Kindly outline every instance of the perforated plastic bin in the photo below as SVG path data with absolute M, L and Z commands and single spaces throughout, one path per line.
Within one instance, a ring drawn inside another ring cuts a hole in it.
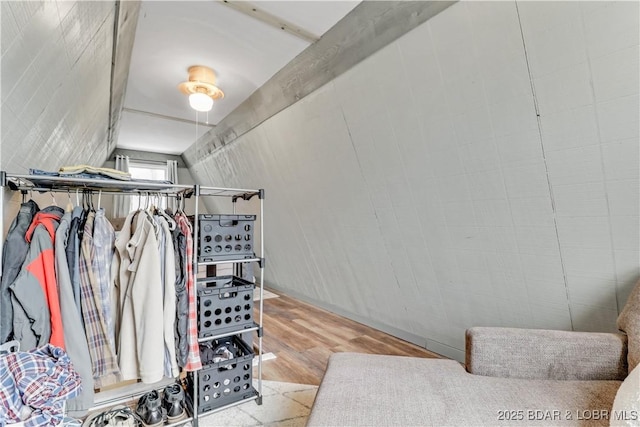
M 255 258 L 254 243 L 254 236 L 253 231 L 256 219 L 256 215 L 231 215 L 209 214 L 202 214 L 198 216 L 199 224 L 199 235 L 198 258 L 198 262 L 211 262 L 216 261 L 248 259 Z
M 198 279 L 197 283 L 198 295 L 198 331 L 201 338 L 247 329 L 254 326 L 253 315 L 254 304 L 253 299 L 255 284 L 235 276 L 218 276 Z
M 259 395 L 252 384 L 252 361 L 254 354 L 250 347 L 237 336 L 231 337 L 232 352 L 236 353 L 236 357 L 232 359 L 210 364 L 203 364 L 203 368 L 196 372 L 189 373 L 188 380 L 191 384 L 188 390 L 193 390 L 193 375 L 198 375 L 198 414 L 200 414 Z M 219 344 L 224 343 L 223 339 L 211 341 L 211 347 L 216 348 Z M 201 357 L 205 355 L 202 351 Z

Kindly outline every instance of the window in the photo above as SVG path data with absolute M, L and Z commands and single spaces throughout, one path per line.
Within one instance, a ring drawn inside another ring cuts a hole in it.
M 163 181 L 166 180 L 166 164 L 141 163 L 130 160 L 129 171 L 133 179 L 161 180 Z
M 129 164 L 129 169 L 132 179 L 157 180 L 162 181 L 166 181 L 166 165 L 163 163 L 147 163 L 132 161 Z M 133 211 L 147 206 L 153 204 L 162 209 L 166 209 L 166 198 L 161 196 L 153 195 L 149 197 L 145 195 L 139 197 L 131 197 L 130 208 Z

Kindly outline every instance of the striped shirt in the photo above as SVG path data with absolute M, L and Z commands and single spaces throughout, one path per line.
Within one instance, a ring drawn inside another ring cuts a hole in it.
M 192 229 L 188 219 L 184 214 L 177 214 L 175 217 L 177 224 L 186 238 L 186 251 L 185 266 L 187 286 L 188 302 L 188 340 L 189 348 L 186 365 L 184 367 L 185 371 L 195 371 L 202 368 L 199 350 L 197 324 L 196 290 L 193 271 L 193 244 Z

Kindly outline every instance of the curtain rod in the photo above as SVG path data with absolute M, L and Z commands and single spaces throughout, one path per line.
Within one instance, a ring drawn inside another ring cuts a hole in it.
M 162 165 L 166 165 L 166 162 L 170 160 L 175 161 L 179 163 L 179 161 L 177 160 L 168 159 L 162 160 L 155 160 L 138 158 L 134 158 L 126 155 L 122 155 L 122 156 L 129 157 L 129 160 L 135 162 L 142 163 L 146 163 Z M 114 157 L 114 161 L 118 155 L 116 154 Z

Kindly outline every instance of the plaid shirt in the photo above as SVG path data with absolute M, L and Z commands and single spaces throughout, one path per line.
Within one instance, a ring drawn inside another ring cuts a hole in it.
M 202 368 L 200 357 L 198 341 L 197 321 L 196 292 L 193 270 L 193 242 L 191 225 L 186 216 L 182 214 L 177 214 L 175 219 L 182 232 L 186 237 L 186 267 L 185 265 L 188 299 L 188 340 L 189 348 L 186 365 L 184 367 L 185 371 L 195 371 Z
M 31 416 L 25 423 L 25 427 L 48 426 L 61 425 L 64 415 L 64 400 L 76 397 L 81 389 L 81 378 L 75 370 L 67 354 L 60 348 L 49 345 L 27 352 L 18 352 L 0 356 L 0 425 L 20 421 L 20 413 L 23 406 L 31 406 L 34 410 Z
M 106 217 L 104 207 L 96 212 L 94 221 L 93 232 L 93 257 L 91 261 L 91 266 L 93 271 L 96 275 L 100 292 L 100 297 L 103 302 L 102 310 L 102 314 L 107 324 L 109 335 L 109 345 L 115 349 L 115 335 L 113 318 L 111 304 L 110 285 L 111 267 L 114 252 L 115 232 L 113 227 Z
M 102 387 L 120 381 L 120 373 L 117 363 L 116 353 L 110 338 L 109 326 L 110 322 L 105 315 L 110 310 L 109 299 L 103 298 L 104 291 L 101 287 L 105 278 L 100 279 L 95 275 L 100 273 L 109 274 L 105 269 L 95 269 L 92 263 L 96 258 L 96 250 L 93 240 L 94 212 L 89 212 L 85 224 L 83 236 L 81 243 L 81 253 L 79 261 L 79 269 L 81 288 L 82 315 L 84 320 L 85 332 L 92 364 L 93 377 L 95 382 L 95 387 Z M 109 275 L 106 279 L 107 287 L 109 282 Z

